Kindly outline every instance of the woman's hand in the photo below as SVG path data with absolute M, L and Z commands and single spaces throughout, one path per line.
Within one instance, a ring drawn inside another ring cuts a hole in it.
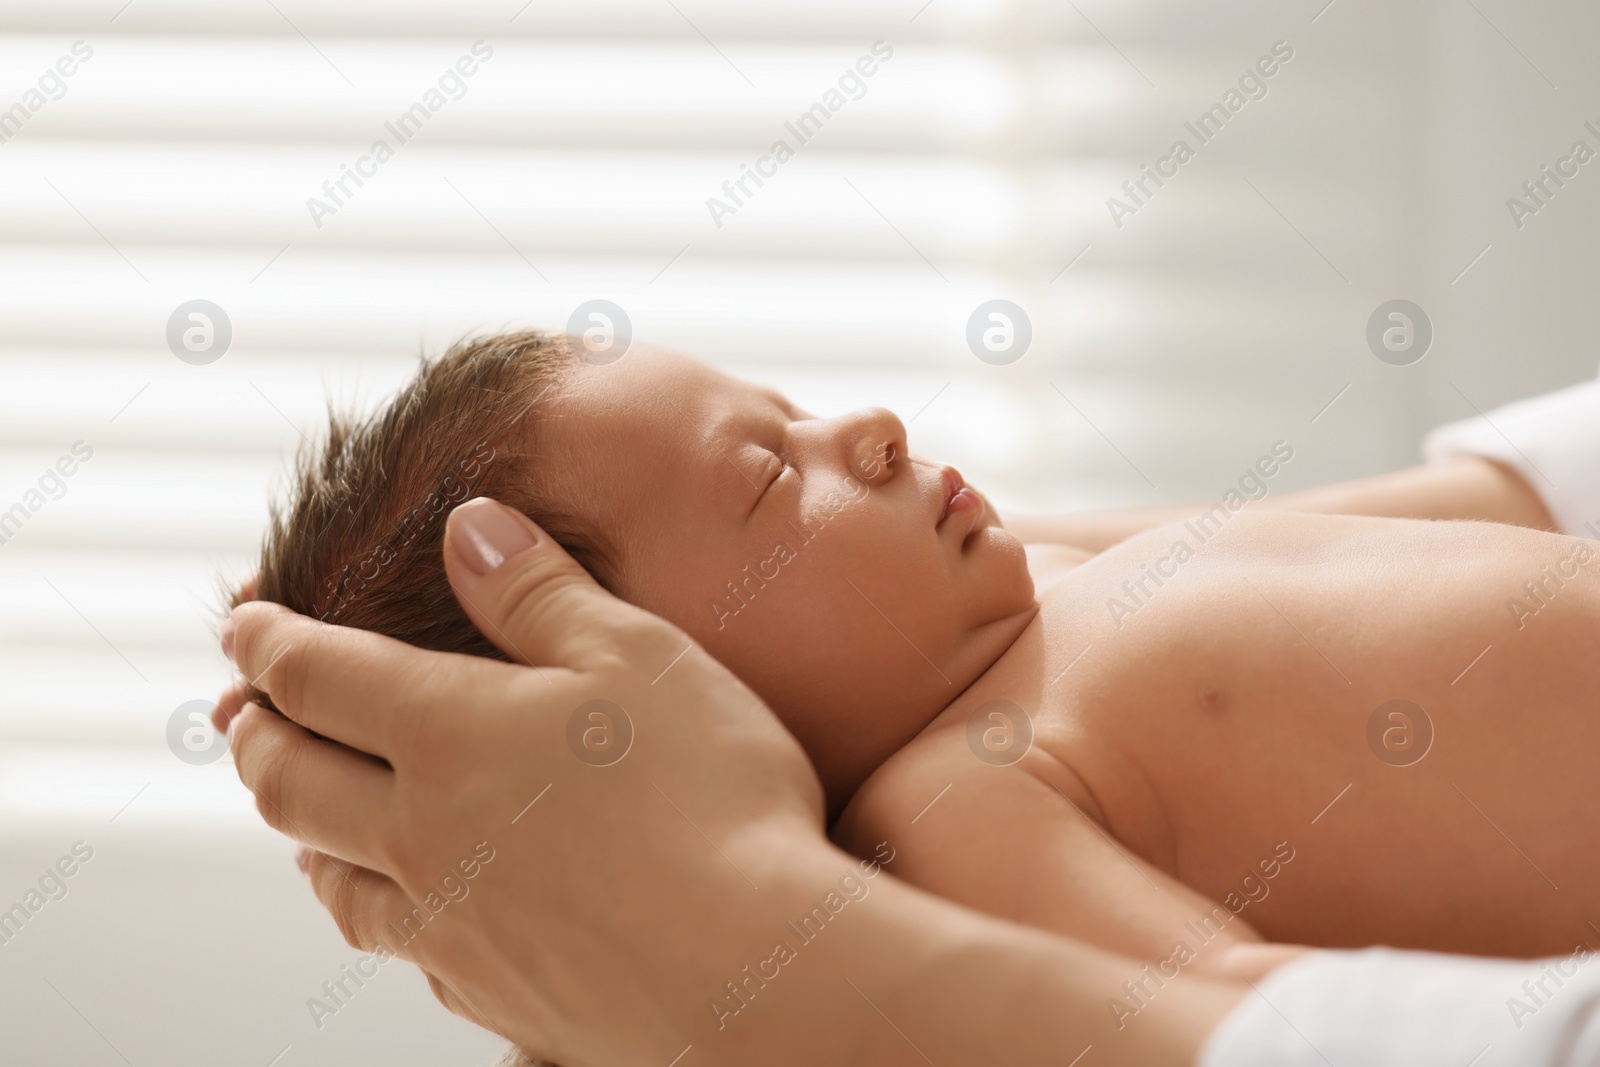
M 1241 989 L 1197 975 L 1176 983 L 1124 1029 L 1104 1007 L 1141 965 L 937 900 L 836 849 L 823 838 L 821 785 L 796 742 L 748 689 L 668 623 L 613 599 L 527 519 L 490 501 L 469 501 L 450 517 L 444 554 L 453 586 L 473 621 L 522 666 L 420 650 L 373 634 L 320 624 L 268 603 L 239 606 L 222 634 L 226 651 L 284 714 L 244 702 L 242 686 L 218 708 L 218 723 L 229 728 L 238 770 L 269 823 L 303 843 L 307 873 L 351 946 L 417 962 L 446 1007 L 507 1036 L 526 1053 L 574 1067 L 727 1065 L 875 1067 L 1061 1065 L 1092 1046 L 1099 1067 L 1188 1067 L 1206 1034 L 1239 998 Z
M 389 952 L 419 963 L 448 1007 L 504 1034 L 528 1052 L 574 1063 L 670 1062 L 712 1018 L 705 1005 L 745 963 L 752 944 L 765 951 L 784 918 L 769 917 L 785 867 L 827 856 L 831 869 L 842 864 L 823 837 L 821 786 L 799 746 L 758 698 L 673 626 L 611 597 L 530 521 L 490 500 L 463 504 L 450 518 L 444 560 L 458 597 L 477 626 L 522 666 L 423 651 L 374 634 L 324 625 L 275 605 L 251 602 L 234 610 L 222 640 L 245 677 L 268 694 L 282 715 L 233 697 L 220 707 L 241 776 L 269 824 L 309 846 L 306 871 L 352 947 Z

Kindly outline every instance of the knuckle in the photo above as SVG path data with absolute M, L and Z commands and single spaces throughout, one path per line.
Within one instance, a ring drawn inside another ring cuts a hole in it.
M 361 872 L 340 872 L 333 875 L 335 884 L 328 908 L 342 937 L 350 947 L 359 950 L 364 948 L 359 919 L 359 888 Z
M 569 665 L 609 671 L 641 670 L 668 647 L 674 656 L 688 640 L 681 630 L 670 622 L 621 601 L 600 589 L 589 575 L 556 557 L 535 558 L 507 579 L 497 592 L 495 617 L 509 641 L 540 631 L 551 618 L 561 619 L 560 629 L 568 634 L 586 634 L 597 639 L 591 642 L 567 642 L 580 660 Z M 529 650 L 523 649 L 521 659 L 529 659 Z
M 552 573 L 548 561 L 536 560 L 509 577 L 499 592 L 498 601 L 501 616 L 513 632 L 536 623 L 547 613 L 569 607 L 581 610 L 582 599 L 591 592 L 585 587 L 592 582 L 586 576 L 562 571 Z
M 644 672 L 639 656 L 635 648 L 607 645 L 595 650 L 593 657 L 593 666 L 599 675 L 612 679 L 642 676 Z
M 691 643 L 691 638 L 676 626 L 641 611 L 630 611 L 608 620 L 595 653 L 595 666 L 600 673 L 619 676 L 638 676 L 648 681 Z
M 280 645 L 285 622 L 293 617 L 287 610 L 277 605 L 257 603 L 246 603 L 232 609 L 229 618 L 234 627 L 234 651 L 236 662 L 247 675 L 259 675 L 270 664 Z
M 271 800 L 262 789 L 257 789 L 255 796 L 256 809 L 264 822 L 272 829 L 280 833 L 287 833 L 286 821 L 282 818 L 281 810 L 276 803 Z
M 275 657 L 257 684 L 272 696 L 274 703 L 284 714 L 296 717 L 299 709 L 304 706 L 304 697 L 310 681 L 310 657 L 303 656 L 292 643 L 276 651 Z
M 422 863 L 422 851 L 407 834 L 386 835 L 376 846 L 380 858 L 393 881 L 409 892 L 419 881 L 416 874 Z
M 688 640 L 687 635 L 675 625 L 640 610 L 629 610 L 622 613 L 612 623 L 611 627 L 626 647 L 635 648 L 641 653 L 652 654 L 671 648 L 675 654 Z
M 288 792 L 293 778 L 294 768 L 299 759 L 296 748 L 285 745 L 276 745 L 267 755 L 261 767 L 255 790 L 258 810 L 269 826 L 281 833 L 288 834 L 292 827 L 284 808 L 288 801 Z
M 257 724 L 260 714 L 259 709 L 245 705 L 229 722 L 227 728 L 229 748 L 233 755 L 236 770 L 242 782 L 253 789 L 257 750 Z

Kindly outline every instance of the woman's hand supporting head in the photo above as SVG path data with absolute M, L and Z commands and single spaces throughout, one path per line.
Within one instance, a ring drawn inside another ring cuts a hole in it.
M 1140 1034 L 1109 1033 L 1103 1003 L 1135 964 L 978 916 L 878 876 L 866 897 L 833 914 L 824 933 L 800 943 L 788 924 L 811 913 L 858 864 L 825 841 L 821 785 L 798 745 L 759 698 L 669 623 L 611 597 L 528 519 L 490 500 L 471 500 L 451 514 L 444 552 L 452 587 L 471 618 L 515 663 L 421 650 L 375 634 L 326 625 L 271 604 L 241 604 L 222 633 L 225 650 L 282 714 L 245 701 L 243 685 L 222 700 L 216 718 L 229 730 L 239 773 L 269 824 L 301 842 L 308 875 L 350 945 L 415 961 L 448 1008 L 503 1034 L 531 1055 L 577 1067 L 672 1061 L 692 1045 L 695 1063 L 924 1063 L 918 1043 L 937 1046 L 940 1064 L 1059 1061 L 1067 1043 L 1111 1042 L 1104 1063 L 1184 1064 L 1238 993 L 1195 980 L 1154 1007 Z M 792 942 L 787 958 L 773 963 L 778 942 Z
M 724 980 L 719 967 L 692 983 L 688 969 L 706 957 L 705 935 L 736 917 L 726 898 L 748 895 L 797 840 L 823 851 L 821 790 L 798 745 L 751 693 L 672 626 L 609 596 L 532 522 L 490 500 L 465 503 L 451 516 L 445 552 L 450 579 L 470 617 L 519 665 L 422 651 L 375 634 L 326 626 L 271 604 L 242 604 L 224 636 L 244 676 L 270 695 L 282 716 L 255 705 L 223 709 L 241 776 L 270 825 L 314 848 L 308 871 L 348 941 L 366 950 L 387 950 L 421 964 L 451 1008 L 501 1030 L 531 1053 L 582 1049 L 586 1058 L 628 1063 L 642 1046 L 665 1050 Z

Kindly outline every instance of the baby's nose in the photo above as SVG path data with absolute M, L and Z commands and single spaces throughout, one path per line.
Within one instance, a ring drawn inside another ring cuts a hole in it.
M 871 484 L 878 484 L 891 477 L 898 461 L 903 461 L 906 454 L 904 426 L 893 412 L 883 408 L 871 408 L 852 414 L 852 429 L 853 465 L 856 473 Z
M 896 460 L 900 455 L 893 441 L 880 440 L 875 444 L 868 440 L 864 439 L 858 442 L 855 452 L 853 468 L 860 478 L 875 486 L 888 478 Z

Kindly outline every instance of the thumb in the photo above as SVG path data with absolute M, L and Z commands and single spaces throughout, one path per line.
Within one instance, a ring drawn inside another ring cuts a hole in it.
M 545 532 L 523 514 L 492 499 L 482 496 L 459 505 L 448 517 L 444 542 L 444 562 L 450 583 L 465 612 L 482 633 L 513 660 L 524 664 L 582 669 L 643 656 L 648 660 L 656 644 L 681 647 L 684 640 L 670 624 L 615 598 Z

